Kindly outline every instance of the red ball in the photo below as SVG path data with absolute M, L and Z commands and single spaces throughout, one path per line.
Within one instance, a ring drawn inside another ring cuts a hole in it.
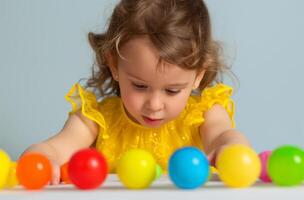
M 74 154 L 71 158 L 68 165 L 68 175 L 70 180 L 74 185 L 80 189 L 91 189 L 96 188 L 101 185 L 104 181 L 107 175 L 108 171 L 107 163 L 105 157 L 101 153 L 96 150 L 91 148 L 87 148 L 79 151 Z
M 17 180 L 18 178 L 19 183 L 28 189 L 40 189 L 47 185 L 51 179 L 52 175 L 52 167 L 50 161 L 44 156 L 40 154 L 36 153 L 29 153 L 24 155 L 19 159 L 16 170 Z

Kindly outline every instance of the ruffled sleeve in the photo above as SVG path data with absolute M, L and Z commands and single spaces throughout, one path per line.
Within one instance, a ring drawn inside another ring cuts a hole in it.
M 224 107 L 226 110 L 232 122 L 232 127 L 235 127 L 234 114 L 234 102 L 231 97 L 233 92 L 233 88 L 224 84 L 216 84 L 218 85 L 204 89 L 199 97 L 194 98 L 189 101 L 188 110 L 189 116 L 188 114 L 185 118 L 186 123 L 192 125 L 197 125 L 201 124 L 205 121 L 204 117 L 204 113 L 212 107 L 213 105 L 218 104 Z
M 69 114 L 74 114 L 77 110 L 81 109 L 82 114 L 86 117 L 92 120 L 98 124 L 99 126 L 99 135 L 101 135 L 103 139 L 107 139 L 109 136 L 107 132 L 107 126 L 103 115 L 100 111 L 98 103 L 95 95 L 91 92 L 84 89 L 77 82 L 70 90 L 66 95 L 65 98 L 68 102 L 70 102 L 72 106 L 72 110 Z

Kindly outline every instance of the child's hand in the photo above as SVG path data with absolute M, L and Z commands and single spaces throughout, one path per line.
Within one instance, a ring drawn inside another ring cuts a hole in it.
M 251 146 L 247 139 L 239 132 L 234 130 L 228 130 L 223 133 L 214 140 L 211 146 L 212 147 L 207 148 L 209 149 L 209 153 L 207 155 L 209 161 L 211 166 L 216 166 L 217 157 L 219 156 L 223 149 L 224 149 L 228 146 L 236 144 L 241 144 L 249 146 Z
M 219 146 L 208 154 L 207 157 L 209 161 L 211 166 L 215 166 L 216 168 L 216 160 L 218 156 L 225 147 L 230 146 L 227 144 L 225 145 Z

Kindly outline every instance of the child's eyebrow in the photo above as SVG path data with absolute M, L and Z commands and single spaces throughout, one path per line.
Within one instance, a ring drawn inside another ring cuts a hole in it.
M 184 87 L 188 85 L 190 83 L 186 82 L 181 82 L 179 83 L 175 83 L 169 84 L 166 86 L 171 86 L 172 87 L 173 86 Z M 134 75 L 132 75 L 128 73 L 126 74 L 131 77 L 142 81 L 147 83 L 147 81 L 146 81 L 141 78 Z
M 133 78 L 140 80 L 144 82 L 148 82 L 146 81 L 141 78 L 131 74 L 127 73 L 126 72 L 127 75 Z
M 167 86 L 173 86 L 184 87 L 188 85 L 188 82 L 184 82 L 186 83 L 176 83 L 170 84 Z

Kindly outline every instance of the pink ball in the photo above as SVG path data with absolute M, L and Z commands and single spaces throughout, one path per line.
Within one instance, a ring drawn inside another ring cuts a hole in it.
M 259 177 L 261 181 L 268 183 L 272 182 L 272 181 L 268 174 L 267 170 L 267 166 L 268 160 L 272 152 L 273 151 L 264 151 L 259 154 L 260 161 L 261 159 L 262 168 L 261 172 L 260 177 Z

